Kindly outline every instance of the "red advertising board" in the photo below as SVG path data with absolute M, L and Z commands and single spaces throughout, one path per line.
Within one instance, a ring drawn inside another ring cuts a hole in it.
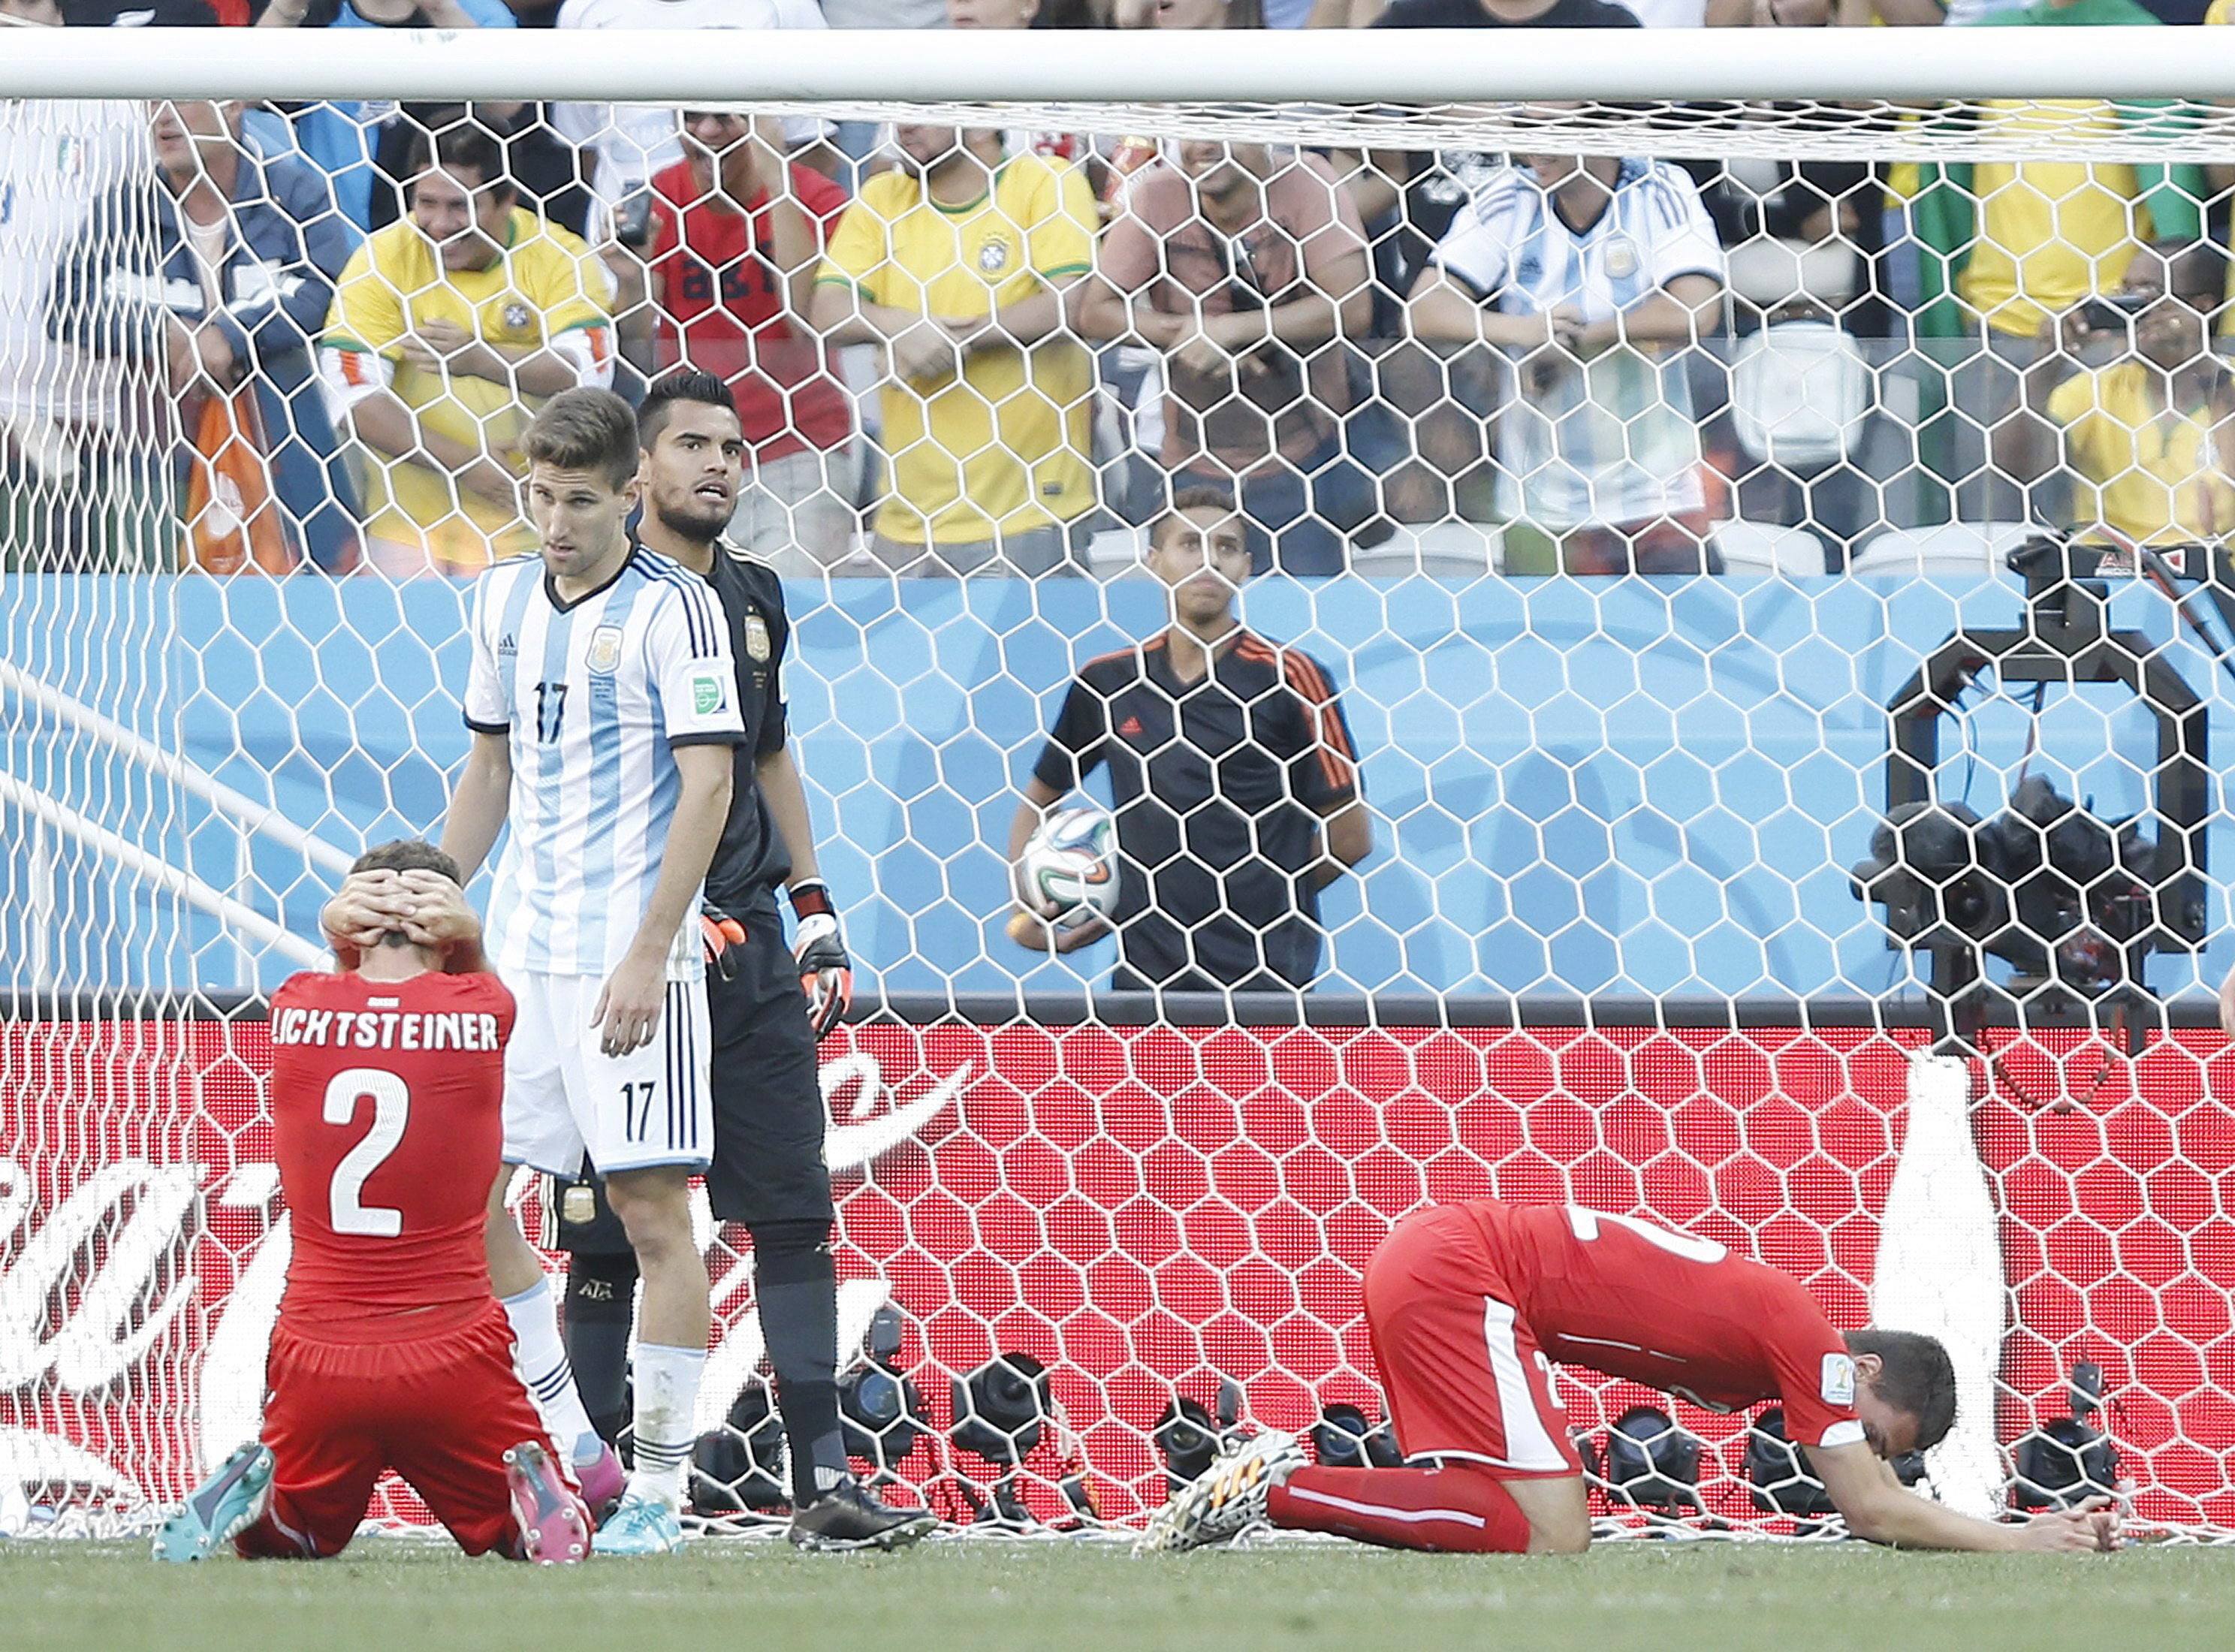
M 908 1318 L 902 1360 L 914 1367 L 934 1424 L 947 1420 L 947 1379 L 1008 1351 L 1045 1360 L 1104 1514 L 1127 1517 L 1160 1492 L 1150 1430 L 1176 1392 L 1209 1400 L 1222 1376 L 1238 1381 L 1260 1422 L 1300 1428 L 1334 1400 L 1379 1406 L 1356 1289 L 1367 1257 L 1394 1220 L 1426 1203 L 1490 1194 L 1642 1216 L 1739 1245 L 1807 1281 L 1840 1323 L 1860 1323 L 1904 1131 L 1908 1042 L 1871 1032 L 975 1026 L 874 1024 L 836 1034 L 825 1052 L 849 1325 L 888 1297 Z M 264 1024 L 249 1020 L 16 1022 L 0 1027 L 0 1463 L 37 1498 L 175 1497 L 213 1445 L 252 1429 L 278 1269 L 279 1213 L 259 1088 L 270 1053 Z M 2105 1367 L 2107 1419 L 2147 1518 L 2235 1525 L 2235 1335 L 2231 1335 L 2235 1122 L 2210 1081 L 2225 1040 L 2179 1035 L 2111 1070 L 2076 1111 L 2040 1111 L 1998 1093 L 1975 1109 L 1974 1131 L 1997 1197 L 2014 1321 L 2003 1347 L 2001 1439 L 2063 1412 L 2064 1373 L 2080 1358 Z M 708 1367 L 716 1417 L 757 1363 L 747 1269 L 717 1255 L 723 1336 Z M 1707 1442 L 1709 1508 L 1742 1518 L 1742 1421 L 1677 1406 L 1677 1419 Z M 1564 1376 L 1571 1421 L 1592 1432 L 1643 1391 Z M 2085 1091 L 2101 1057 L 2031 1047 L 2011 1058 L 2029 1092 L 2046 1093 L 2068 1059 Z M 908 1478 L 993 1478 L 985 1462 L 927 1446 L 904 1465 Z M 1067 1466 L 1052 1439 L 1026 1465 L 1049 1483 Z

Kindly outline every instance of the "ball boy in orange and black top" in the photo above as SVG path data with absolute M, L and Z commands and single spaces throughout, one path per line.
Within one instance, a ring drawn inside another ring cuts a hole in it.
M 1250 567 L 1243 519 L 1226 489 L 1190 486 L 1152 528 L 1145 563 L 1170 591 L 1172 624 L 1148 642 L 1088 661 L 1074 678 L 1012 824 L 1012 863 L 1041 820 L 1098 766 L 1108 765 L 1122 870 L 1116 922 L 1123 962 L 1112 979 L 1119 990 L 1292 992 L 1308 986 L 1321 967 L 1318 891 L 1373 847 L 1353 739 L 1325 666 L 1300 649 L 1269 641 L 1242 626 L 1233 605 Z M 1021 944 L 1067 951 L 1107 931 L 1095 922 L 1055 933 L 1025 914 L 1008 931 Z
M 292 1251 L 267 1362 L 268 1398 L 259 1442 L 238 1452 L 157 1538 L 158 1558 L 197 1559 L 229 1536 L 244 1557 L 324 1557 L 340 1552 L 357 1529 L 380 1474 L 393 1467 L 466 1550 L 551 1561 L 580 1559 L 589 1551 L 589 1514 L 551 1462 L 541 1419 L 514 1366 L 512 1328 L 490 1285 L 484 1246 L 485 1202 L 501 1161 L 504 1049 L 515 1020 L 512 993 L 481 964 L 478 924 L 464 904 L 454 863 L 426 843 L 387 844 L 358 861 L 353 876 L 386 875 L 424 916 L 338 974 L 298 974 L 272 997 L 270 1105 L 280 1185 L 291 1217 Z

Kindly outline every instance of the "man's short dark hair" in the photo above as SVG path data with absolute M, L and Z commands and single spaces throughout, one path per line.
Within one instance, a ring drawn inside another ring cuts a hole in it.
M 467 119 L 434 132 L 422 132 L 414 137 L 408 154 L 406 177 L 410 180 L 436 167 L 452 174 L 472 173 L 481 187 L 495 186 L 507 195 L 516 193 L 505 167 L 503 147 L 495 135 L 475 120 Z
M 675 406 L 681 403 L 720 408 L 736 415 L 737 411 L 733 396 L 725 383 L 714 374 L 684 367 L 670 372 L 652 384 L 636 412 L 638 444 L 647 452 L 652 448 Z
M 1239 508 L 1233 491 L 1215 484 L 1202 483 L 1182 487 L 1173 494 L 1169 507 L 1150 524 L 1149 542 L 1152 547 L 1160 543 L 1167 532 L 1187 513 L 1200 510 L 1215 511 L 1223 515 L 1238 515 Z
M 351 875 L 381 870 L 401 872 L 421 870 L 436 872 L 462 888 L 464 881 L 456 859 L 422 839 L 397 839 L 377 846 L 359 856 L 350 868 Z
M 1872 1328 L 1846 1333 L 1845 1339 L 1852 1355 L 1877 1355 L 1883 1367 L 1872 1387 L 1879 1400 L 1894 1410 L 1914 1417 L 1918 1424 L 1915 1449 L 1926 1450 L 1937 1446 L 1952 1427 L 1956 1408 L 1956 1378 L 1950 1357 L 1938 1340 L 1920 1334 Z
M 609 487 L 618 491 L 636 476 L 640 462 L 636 416 L 624 397 L 602 388 L 578 387 L 555 394 L 529 423 L 521 441 L 521 450 L 528 460 L 560 469 L 600 472 Z

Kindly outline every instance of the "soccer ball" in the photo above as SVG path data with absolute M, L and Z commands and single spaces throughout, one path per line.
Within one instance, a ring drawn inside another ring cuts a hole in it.
M 1111 816 L 1099 809 L 1082 807 L 1062 810 L 1048 816 L 1028 840 L 1020 856 L 1020 882 L 1036 899 L 1059 909 L 1051 922 L 1063 930 L 1115 914 L 1119 892 L 1116 830 Z

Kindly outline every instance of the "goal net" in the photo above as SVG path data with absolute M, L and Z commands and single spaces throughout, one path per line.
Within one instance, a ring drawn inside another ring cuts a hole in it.
M 322 958 L 318 908 L 364 846 L 434 830 L 463 753 L 464 610 L 477 568 L 534 546 L 517 498 L 519 430 L 554 388 L 704 369 L 733 385 L 750 449 L 731 539 L 786 575 L 783 684 L 824 872 L 842 909 L 863 1007 L 824 1044 L 849 1439 L 862 1462 L 969 1525 L 1131 1526 L 1229 1430 L 1312 1430 L 1322 1461 L 1384 1449 L 1359 1280 L 1392 1223 L 1434 1200 L 1562 1201 L 1727 1242 L 1805 1279 L 1835 1319 L 1934 1331 L 1957 1360 L 1962 1417 L 1922 1471 L 1940 1497 L 1983 1514 L 2123 1488 L 2147 1524 L 2206 1535 L 2232 1521 L 2227 1088 L 2211 990 L 2224 974 L 2225 814 L 2208 762 L 2227 715 L 2231 383 L 2220 363 L 2229 136 L 2212 30 L 2186 97 L 2073 31 L 2006 73 L 1917 30 L 1919 74 L 1754 102 L 1788 41 L 1665 48 L 1696 70 L 1681 98 L 1648 85 L 1663 36 L 1609 49 L 1604 79 L 1530 40 L 1504 59 L 1444 40 L 1384 85 L 1388 40 L 1162 39 L 1186 103 L 1072 102 L 1096 50 L 1136 96 L 1146 40 L 1076 36 L 971 83 L 954 42 L 850 44 L 672 36 L 757 99 L 659 89 L 640 38 L 302 36 L 298 88 L 351 96 L 274 102 L 270 31 L 176 68 L 104 41 L 63 98 L 13 29 L 0 52 L 0 1532 L 128 1531 L 254 1430 L 288 1236 L 270 1145 L 265 993 Z M 1237 599 L 1265 678 L 1246 690 L 1272 791 L 1240 800 L 1196 754 L 1174 676 L 1157 731 L 1083 678 L 1085 781 L 1046 752 L 1081 668 L 1163 634 L 1184 570 L 1151 531 L 1191 486 L 1236 498 L 1256 571 Z M 1766 1419 L 1561 1372 L 1607 1530 L 1806 1534 L 1827 1511 Z M 1150 783 L 1234 825 L 1252 865 L 1298 823 L 1334 859 L 1279 866 L 1269 920 L 1211 836 L 1119 818 L 1120 934 L 1058 955 L 1011 939 L 1010 830 L 1028 783 L 1107 808 L 1111 775 L 1150 747 Z M 718 1301 L 693 1491 L 701 1514 L 744 1528 L 786 1495 L 744 1235 L 706 1224 Z M 913 49 L 945 69 L 913 100 L 836 96 Z M 1819 38 L 1884 67 L 1891 30 Z M 1258 58 L 1319 75 L 1271 102 Z M 1371 842 L 1336 839 L 1354 790 Z

